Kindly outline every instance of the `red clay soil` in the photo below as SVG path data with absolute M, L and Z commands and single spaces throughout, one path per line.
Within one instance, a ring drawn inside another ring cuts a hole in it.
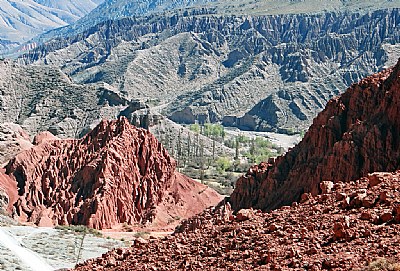
M 152 225 L 149 229 L 154 230 L 161 229 L 173 231 L 176 226 L 180 223 L 182 219 L 191 217 L 202 212 L 206 208 L 213 206 L 222 201 L 223 197 L 219 196 L 214 190 L 205 185 L 199 183 L 182 174 L 175 172 L 176 176 L 162 199 L 161 203 L 157 205 L 156 210 L 157 215 L 154 218 Z
M 383 257 L 400 261 L 400 173 L 377 173 L 350 183 L 336 183 L 326 182 L 321 185 L 323 193 L 314 197 L 310 194 L 303 194 L 302 203 L 298 203 L 265 213 L 244 208 L 234 216 L 229 210 L 228 204 L 210 209 L 184 222 L 173 236 L 146 241 L 140 238 L 134 241 L 132 247 L 124 249 L 116 249 L 96 259 L 89 260 L 77 267 L 76 271 L 101 270 L 323 270 L 359 270 L 378 257 Z
M 103 121 L 91 132 L 81 139 L 59 140 L 48 135 L 39 136 L 36 141 L 38 145 L 16 156 L 6 167 L 6 172 L 17 184 L 19 197 L 13 203 L 20 221 L 34 223 L 41 226 L 77 224 L 81 224 L 98 229 L 112 228 L 124 223 L 131 225 L 139 223 L 145 225 L 156 223 L 160 227 L 167 226 L 171 221 L 175 223 L 180 219 L 199 213 L 207 207 L 217 204 L 222 198 L 216 192 L 180 174 L 175 171 L 176 163 L 153 135 L 146 130 L 137 128 L 130 124 L 126 118 L 113 121 Z
M 370 76 L 353 85 L 341 96 L 331 99 L 324 110 L 314 120 L 312 125 L 302 141 L 285 155 L 276 159 L 275 163 L 268 165 L 255 166 L 249 170 L 248 174 L 239 179 L 231 198 L 232 206 L 234 210 L 251 207 L 264 210 L 270 210 L 285 205 L 289 205 L 294 201 L 299 200 L 302 193 L 309 192 L 315 195 L 319 193 L 319 184 L 323 181 L 344 182 L 357 180 L 371 172 L 382 171 L 394 171 L 399 169 L 400 155 L 400 61 L 395 67 Z

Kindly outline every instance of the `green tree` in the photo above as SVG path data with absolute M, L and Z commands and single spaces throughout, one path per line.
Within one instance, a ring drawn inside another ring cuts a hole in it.
M 231 160 L 227 157 L 219 157 L 216 162 L 216 166 L 218 171 L 221 173 L 225 172 L 228 169 L 232 166 L 232 164 Z
M 239 155 L 240 143 L 238 136 L 236 136 L 235 139 L 235 160 L 239 159 Z
M 272 148 L 273 145 L 269 140 L 262 137 L 256 137 L 255 142 L 255 146 L 256 144 L 257 148 Z
M 203 134 L 208 137 L 212 135 L 213 131 L 212 124 L 210 123 L 205 123 L 204 126 L 203 130 Z
M 204 144 L 203 140 L 200 140 L 200 148 L 199 152 L 200 156 L 199 158 L 200 164 L 200 180 L 203 181 L 204 179 Z
M 249 138 L 242 134 L 239 134 L 237 137 L 237 138 L 240 144 L 241 143 L 245 143 L 249 142 Z
M 191 124 L 189 128 L 190 130 L 196 133 L 199 133 L 201 128 L 200 129 L 200 125 L 196 123 L 197 124 Z

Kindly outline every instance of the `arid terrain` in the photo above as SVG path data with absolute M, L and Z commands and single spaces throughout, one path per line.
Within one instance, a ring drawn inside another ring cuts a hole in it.
M 97 237 L 90 234 L 85 235 L 71 231 L 49 228 L 41 228 L 26 226 L 0 226 L 0 248 L 2 252 L 0 259 L 0 269 L 8 271 L 21 270 L 55 270 L 65 268 L 73 268 L 77 261 L 81 262 L 87 259 L 99 256 L 113 248 L 122 247 L 128 245 L 120 240 Z
M 322 183 L 322 194 L 314 196 L 305 193 L 301 202 L 265 213 L 258 210 L 243 209 L 234 216 L 229 210 L 229 205 L 207 211 L 189 220 L 173 235 L 158 240 L 154 239 L 145 242 L 135 241 L 131 248 L 117 249 L 97 259 L 90 260 L 78 266 L 77 270 L 127 270 L 131 269 L 154 270 L 290 270 L 360 270 L 379 257 L 400 261 L 398 253 L 400 222 L 400 211 L 397 201 L 399 197 L 399 174 L 379 173 L 352 183 Z
M 0 0 L 0 270 L 60 270 L 328 270 L 399 271 L 400 265 L 400 1 L 396 0 L 107 0 L 64 1 L 43 0 Z
M 400 191 L 398 155 L 398 119 L 400 95 L 400 60 L 395 67 L 370 76 L 353 85 L 341 96 L 331 100 L 324 111 L 319 114 L 301 142 L 286 154 L 273 161 L 265 162 L 250 168 L 246 175 L 240 178 L 231 197 L 199 215 L 190 218 L 177 227 L 174 234 L 158 240 L 134 241 L 131 248 L 114 250 L 99 258 L 88 261 L 78 266 L 76 270 L 124 270 L 132 268 L 147 270 L 176 270 L 180 269 L 201 270 L 205 268 L 212 270 L 278 270 L 295 269 L 318 270 L 374 270 L 373 265 L 387 265 L 376 270 L 398 270 L 400 262 L 398 251 L 400 223 Z

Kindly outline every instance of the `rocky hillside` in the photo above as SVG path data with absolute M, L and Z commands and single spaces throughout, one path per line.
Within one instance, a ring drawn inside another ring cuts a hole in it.
M 189 220 L 186 224 L 191 226 L 163 239 L 146 242 L 135 241 L 131 248 L 113 250 L 99 258 L 90 260 L 78 265 L 77 270 L 127 270 L 131 269 L 150 270 L 300 270 L 397 270 L 400 262 L 398 247 L 400 243 L 400 208 L 398 201 L 400 194 L 400 172 L 393 173 L 376 173 L 351 183 L 326 183 L 320 195 L 305 197 L 302 203 L 295 203 L 290 207 L 285 207 L 266 213 L 253 210 L 241 210 L 235 217 L 229 210 L 229 205 L 210 210 Z M 382 269 L 372 269 L 380 265 Z M 386 258 L 375 261 L 379 257 Z
M 300 199 L 300 195 L 306 192 L 314 195 L 318 194 L 319 184 L 323 181 L 353 181 L 371 172 L 380 171 L 393 171 L 399 169 L 400 153 L 399 135 L 400 93 L 400 60 L 399 63 L 394 67 L 368 77 L 353 85 L 342 95 L 329 101 L 326 108 L 317 117 L 301 142 L 284 156 L 276 159 L 275 163 L 271 164 L 264 163 L 251 168 L 248 173 L 239 180 L 231 197 L 232 207 L 236 210 L 253 207 L 263 209 L 273 209 Z
M 8 60 L 0 61 L 0 123 L 9 122 L 18 123 L 32 138 L 37 132 L 49 130 L 54 134 L 63 137 L 77 137 L 86 133 L 91 126 L 96 124 L 103 118 L 115 118 L 120 112 L 124 108 L 129 105 L 128 101 L 119 99 L 107 86 L 100 85 L 96 86 L 85 86 L 73 83 L 70 78 L 59 69 L 47 66 L 28 66 L 20 65 Z
M 49 30 L 70 24 L 87 14 L 99 4 L 99 1 L 86 0 L 82 1 L 72 0 L 65 1 L 45 0 L 26 0 L 22 1 L 2 0 L 0 2 L 1 9 L 0 12 L 0 52 L 4 50 L 13 48 L 20 44 L 29 40 L 35 36 Z
M 163 113 L 176 122 L 184 123 L 221 121 L 228 126 L 237 126 L 243 129 L 258 130 L 290 130 L 294 128 L 305 129 L 330 98 L 338 94 L 349 85 L 365 76 L 394 63 L 399 51 L 399 9 L 387 9 L 341 13 L 332 12 L 309 15 L 305 14 L 237 16 L 216 16 L 213 9 L 193 10 L 131 18 L 101 23 L 77 35 L 51 40 L 24 56 L 25 61 L 58 66 L 77 83 L 105 82 L 114 87 L 120 96 L 126 99 L 137 98 L 148 99 L 163 106 Z
M 178 147 L 178 134 L 182 132 L 182 141 L 186 141 L 187 134 L 195 138 L 194 133 L 159 114 L 157 108 L 152 109 L 147 104 L 137 100 L 128 100 L 121 97 L 114 88 L 106 84 L 93 84 L 85 85 L 73 83 L 69 77 L 56 67 L 33 65 L 24 66 L 8 60 L 0 60 L 0 123 L 5 124 L 0 126 L 0 164 L 5 163 L 21 150 L 28 146 L 36 134 L 44 131 L 48 131 L 61 138 L 79 138 L 85 135 L 103 119 L 114 119 L 120 116 L 126 117 L 133 125 L 150 130 L 159 139 L 166 144 L 167 149 L 173 153 Z M 215 148 L 217 155 L 225 155 L 232 154 L 233 150 L 217 142 Z M 205 156 L 210 156 L 213 148 L 213 141 L 206 137 L 202 137 L 205 150 Z
M 175 171 L 175 161 L 171 158 L 163 147 L 148 131 L 136 128 L 130 124 L 125 117 L 115 121 L 102 121 L 96 128 L 80 140 L 71 139 L 61 140 L 46 135 L 37 137 L 35 141 L 38 145 L 16 156 L 6 167 L 6 175 L 1 175 L 0 182 L 9 186 L 14 182 L 18 187 L 18 198 L 11 198 L 8 205 L 13 207 L 12 215 L 22 221 L 28 221 L 42 226 L 49 225 L 58 225 L 81 224 L 98 229 L 111 228 L 123 223 L 130 225 L 151 223 L 155 223 L 157 227 L 173 226 L 179 219 L 186 218 L 200 212 L 205 208 L 218 203 L 222 198 L 211 189 L 180 174 Z
M 205 268 L 215 270 L 378 270 L 398 270 L 400 263 L 398 252 L 400 225 L 400 171 L 395 171 L 399 168 L 398 119 L 400 112 L 400 60 L 396 66 L 366 78 L 353 85 L 341 96 L 331 100 L 324 111 L 320 113 L 300 144 L 275 162 L 263 163 L 250 169 L 247 175 L 238 180 L 237 186 L 230 199 L 232 205 L 223 202 L 183 222 L 172 235 L 159 240 L 135 240 L 131 248 L 114 250 L 97 259 L 89 260 L 77 266 L 76 270 L 124 270 L 133 268 L 147 270 L 176 270 L 180 269 L 201 270 Z M 240 209 L 252 207 L 269 210 Z M 382 170 L 390 172 L 373 172 Z

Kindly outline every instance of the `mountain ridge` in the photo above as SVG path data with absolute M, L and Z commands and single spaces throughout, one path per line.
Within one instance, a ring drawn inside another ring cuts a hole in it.
M 98 5 L 90 0 L 79 1 L 73 0 L 64 1 L 44 0 L 27 0 L 23 1 L 5 0 L 0 0 L 0 44 L 2 51 L 14 48 L 23 43 L 27 42 L 35 36 L 51 29 L 61 27 L 75 22 L 81 17 L 87 14 Z
M 46 41 L 50 38 L 56 37 L 60 35 L 75 35 L 103 21 L 120 19 L 124 17 L 141 16 L 179 10 L 190 13 L 196 9 L 209 10 L 209 12 L 221 15 L 277 15 L 302 13 L 307 14 L 315 14 L 327 12 L 338 12 L 371 11 L 384 8 L 400 8 L 400 4 L 390 0 L 344 1 L 339 0 L 329 1 L 312 0 L 304 1 L 280 0 L 279 1 L 273 0 L 256 1 L 246 0 L 235 1 L 219 0 L 164 0 L 152 1 L 148 0 L 144 1 L 107 0 L 82 19 L 76 24 L 63 29 L 51 31 L 38 39 L 41 41 Z
M 312 15 L 230 16 L 207 15 L 207 10 L 184 14 L 180 13 L 169 16 L 150 15 L 146 17 L 129 18 L 103 23 L 79 35 L 70 38 L 53 40 L 23 56 L 21 61 L 60 66 L 75 82 L 87 84 L 103 82 L 113 86 L 121 97 L 127 98 L 157 99 L 159 103 L 167 103 L 163 113 L 174 121 L 181 123 L 223 122 L 227 126 L 236 126 L 246 129 L 262 131 L 289 131 L 297 126 L 301 130 L 306 129 L 316 114 L 330 98 L 338 94 L 349 85 L 370 73 L 378 71 L 393 63 L 399 43 L 399 9 L 387 9 L 370 12 L 358 13 L 331 13 Z M 266 107 L 277 108 L 269 118 Z

